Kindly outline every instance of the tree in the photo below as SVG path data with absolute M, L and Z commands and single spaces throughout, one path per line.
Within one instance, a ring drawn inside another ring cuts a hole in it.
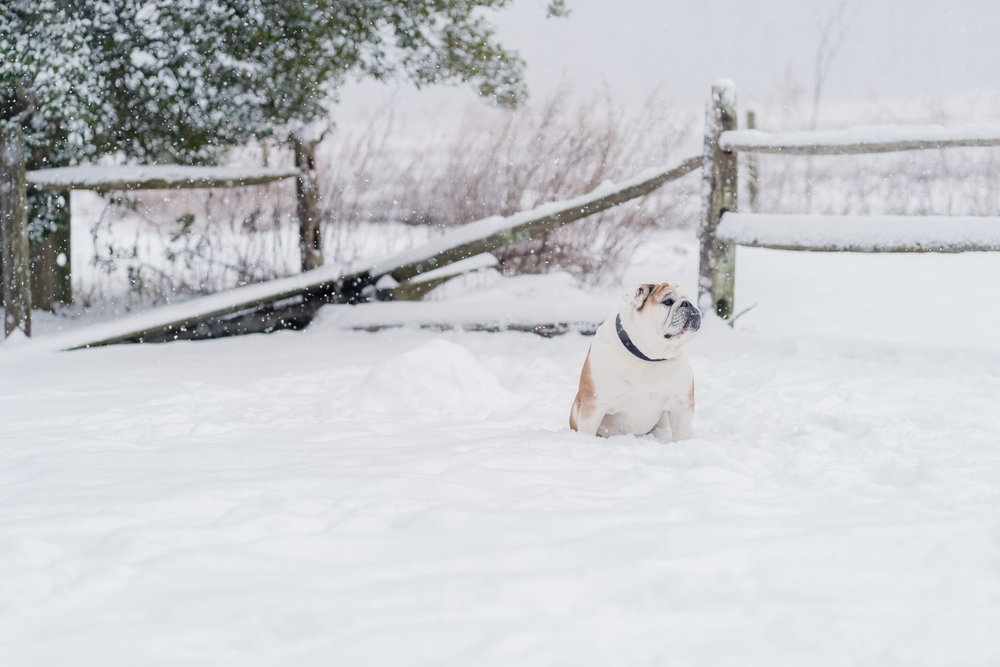
M 511 0 L 2 0 L 0 14 L 0 121 L 23 127 L 28 153 L 28 170 L 71 165 L 108 156 L 150 162 L 202 164 L 215 162 L 227 148 L 310 124 L 326 114 L 326 104 L 348 77 L 405 78 L 420 86 L 448 82 L 472 83 L 483 97 L 499 106 L 514 106 L 526 96 L 521 57 L 501 46 L 482 10 L 504 8 Z M 64 233 L 68 197 L 30 192 L 30 235 L 36 247 L 52 234 Z M 551 0 L 549 16 L 566 15 L 564 0 Z

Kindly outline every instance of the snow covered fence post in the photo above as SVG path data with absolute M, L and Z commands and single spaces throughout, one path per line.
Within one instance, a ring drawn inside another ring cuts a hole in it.
M 750 208 L 752 212 L 756 213 L 758 208 L 759 181 L 759 174 L 758 157 L 754 154 L 748 154 L 746 159 L 747 171 L 748 187 L 750 202 Z M 748 130 L 756 129 L 755 114 L 755 110 L 748 110 L 746 113 L 746 126 Z
M 735 84 L 726 78 L 713 83 L 711 101 L 706 110 L 704 137 L 702 196 L 702 208 L 699 228 L 700 250 L 699 281 L 699 305 L 704 310 L 714 310 L 718 316 L 728 320 L 733 311 L 735 258 L 735 246 L 721 241 L 716 237 L 716 229 L 724 212 L 737 210 L 738 169 L 736 152 L 725 152 L 719 145 L 719 136 L 724 131 L 737 129 L 736 94 Z
M 5 338 L 18 328 L 30 337 L 31 327 L 30 253 L 27 231 L 27 205 L 25 171 L 25 148 L 21 128 L 0 124 L 0 242 L 2 249 L 3 294 L 5 307 L 4 326 Z
M 299 239 L 302 271 L 308 271 L 323 265 L 322 247 L 323 243 L 318 202 L 318 188 L 316 183 L 315 160 L 317 141 L 293 136 L 292 140 L 296 166 L 301 172 L 297 179 L 297 215 L 300 226 Z

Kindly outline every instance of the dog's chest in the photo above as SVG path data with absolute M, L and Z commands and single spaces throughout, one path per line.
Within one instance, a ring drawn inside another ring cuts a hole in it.
M 684 357 L 661 362 L 634 362 L 615 357 L 603 355 L 595 364 L 595 387 L 602 403 L 612 409 L 621 412 L 627 411 L 637 417 L 646 413 L 659 415 L 666 404 L 673 400 L 686 388 L 681 386 L 690 374 L 689 365 Z
M 606 415 L 600 424 L 599 433 L 605 436 L 625 434 L 643 434 L 652 431 L 661 419 L 669 404 L 677 400 L 674 382 L 667 381 L 662 376 L 639 372 L 638 376 L 616 374 L 597 384 Z

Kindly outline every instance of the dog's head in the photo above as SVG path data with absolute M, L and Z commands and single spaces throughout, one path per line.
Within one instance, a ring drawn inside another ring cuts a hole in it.
M 702 321 L 701 311 L 695 306 L 692 299 L 679 286 L 665 282 L 658 284 L 641 284 L 636 286 L 628 293 L 627 297 L 634 309 L 634 319 L 644 323 L 642 328 L 647 330 L 647 335 L 655 331 L 655 336 L 664 342 L 680 344 L 687 341 L 700 329 Z

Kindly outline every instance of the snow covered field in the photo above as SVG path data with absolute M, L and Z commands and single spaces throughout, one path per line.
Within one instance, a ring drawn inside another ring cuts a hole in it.
M 567 415 L 589 339 L 575 334 L 548 339 L 522 333 L 437 332 L 407 327 L 371 333 L 344 328 L 387 321 L 431 322 L 452 319 L 601 319 L 620 302 L 619 294 L 585 294 L 560 275 L 519 278 L 423 305 L 329 306 L 306 332 L 50 354 L 14 340 L 0 346 L 0 662 L 7 665 L 943 665 L 997 665 L 1000 652 L 1000 254 L 897 256 L 824 255 L 740 249 L 736 311 L 758 303 L 732 330 L 713 318 L 689 352 L 698 382 L 696 436 L 667 445 L 648 438 L 593 439 L 567 430 Z M 694 288 L 695 246 L 689 237 L 668 234 L 643 250 L 626 282 L 671 279 Z

